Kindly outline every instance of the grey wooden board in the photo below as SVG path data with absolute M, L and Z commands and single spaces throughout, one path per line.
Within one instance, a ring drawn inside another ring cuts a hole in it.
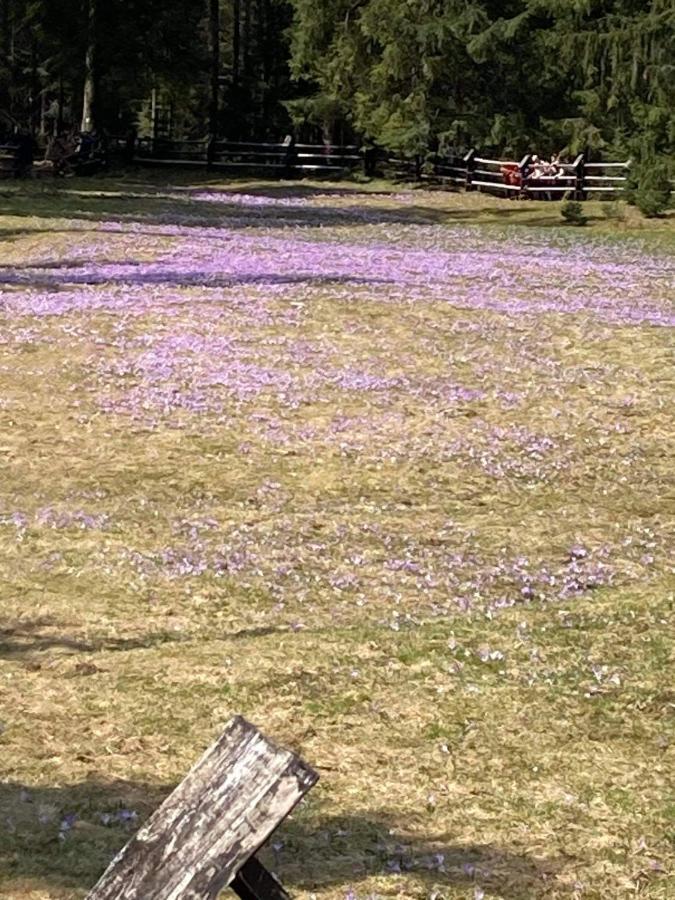
M 239 716 L 229 722 L 220 738 L 204 755 L 179 785 L 116 857 L 88 896 L 86 900 L 211 900 L 232 881 L 243 864 L 251 857 L 318 779 L 318 775 L 296 755 L 271 743 L 253 726 Z

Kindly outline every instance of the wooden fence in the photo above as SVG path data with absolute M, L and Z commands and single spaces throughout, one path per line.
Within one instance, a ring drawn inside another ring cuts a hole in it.
M 294 175 L 340 176 L 358 171 L 372 174 L 376 170 L 399 177 L 427 181 L 502 195 L 549 199 L 572 196 L 576 199 L 586 199 L 592 194 L 616 195 L 625 188 L 630 162 L 587 162 L 581 154 L 573 162 L 561 164 L 559 174 L 554 178 L 533 178 L 527 174 L 531 159 L 529 154 L 519 161 L 483 157 L 474 149 L 463 156 L 435 154 L 428 157 L 403 158 L 381 151 L 363 150 L 354 145 L 337 145 L 243 142 L 208 140 L 173 141 L 141 138 L 131 146 L 126 144 L 127 158 L 137 164 L 206 167 L 217 170 L 275 176 Z M 517 183 L 505 176 L 506 171 L 516 171 L 520 176 Z M 123 149 L 123 141 L 116 141 L 117 149 Z
M 425 164 L 420 160 L 389 159 L 389 163 L 394 165 L 398 174 L 438 183 L 446 183 L 472 190 L 496 194 L 502 196 L 524 197 L 534 199 L 560 199 L 567 196 L 580 200 L 584 200 L 597 193 L 608 196 L 616 196 L 625 190 L 631 162 L 587 162 L 582 153 L 572 163 L 560 163 L 556 177 L 534 177 L 530 174 L 532 158 L 529 154 L 518 161 L 480 156 L 476 150 L 472 150 L 462 157 L 431 157 Z
M 405 179 L 419 180 L 505 196 L 544 199 L 559 199 L 567 196 L 582 200 L 595 196 L 618 196 L 626 186 L 630 162 L 590 162 L 580 155 L 573 162 L 561 164 L 555 177 L 534 177 L 531 173 L 531 154 L 518 161 L 490 158 L 473 149 L 462 156 L 433 154 L 426 157 L 402 158 L 371 147 L 364 149 L 354 145 L 338 145 L 283 142 L 238 142 L 209 139 L 191 140 L 173 140 L 154 138 L 133 138 L 112 137 L 107 144 L 108 155 L 139 165 L 201 168 L 231 173 L 276 177 L 311 176 L 338 178 L 360 170 L 369 176 L 378 173 Z M 26 174 L 18 144 L 0 146 L 0 175 Z M 85 171 L 84 160 L 80 166 L 76 153 L 70 161 L 71 171 Z M 99 168 L 105 163 L 103 148 L 94 160 Z
M 473 151 L 465 157 L 466 167 L 466 184 L 468 189 L 485 189 L 509 195 L 526 195 L 534 198 L 544 195 L 558 199 L 567 194 L 583 199 L 579 196 L 584 191 L 583 156 L 579 156 L 572 164 L 560 164 L 559 173 L 554 177 L 531 178 L 527 174 L 531 159 L 529 154 L 518 162 L 493 159 L 478 156 Z
M 131 157 L 134 163 L 149 165 L 207 166 L 213 169 L 258 172 L 277 176 L 286 173 L 316 174 L 339 176 L 359 168 L 363 163 L 363 157 L 357 146 L 335 146 L 298 143 L 285 143 L 236 142 L 212 140 L 170 141 L 142 138 L 136 141 Z M 125 143 L 125 150 L 129 152 L 129 146 Z
M 33 160 L 32 145 L 31 141 L 24 138 L 14 141 L 0 144 L 0 177 L 21 177 L 31 168 Z

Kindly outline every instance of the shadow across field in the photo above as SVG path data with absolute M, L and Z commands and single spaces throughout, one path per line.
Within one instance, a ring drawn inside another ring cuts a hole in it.
M 430 834 L 425 838 L 406 833 L 405 826 L 392 814 L 385 810 L 362 816 L 329 815 L 307 821 L 294 819 L 283 824 L 273 845 L 282 847 L 278 852 L 266 851 L 266 858 L 289 886 L 307 890 L 341 885 L 344 890 L 370 877 L 392 877 L 405 873 L 414 873 L 430 892 L 434 887 L 479 885 L 486 890 L 492 890 L 505 900 L 535 900 L 544 896 L 548 881 L 563 868 L 563 861 L 555 859 L 537 860 L 510 848 L 484 843 L 457 844 L 451 834 Z
M 50 619 L 38 619 L 33 620 L 0 621 L 0 660 L 26 660 L 33 664 L 39 661 L 40 655 L 52 651 L 62 651 L 66 654 L 103 652 L 108 651 L 127 651 L 141 649 L 149 649 L 170 642 L 180 642 L 188 639 L 176 633 L 156 632 L 139 637 L 127 638 L 104 637 L 88 640 L 70 635 L 64 629 L 63 624 Z
M 347 197 L 365 194 L 370 197 L 391 197 L 395 192 L 391 190 L 380 190 L 364 189 L 358 186 L 344 187 L 314 185 L 295 183 L 281 182 L 281 183 L 249 184 L 227 186 L 227 193 L 266 197 L 289 198 L 311 198 L 327 196 L 336 197 Z M 190 195 L 198 193 L 209 187 L 208 183 L 198 187 L 183 188 Z M 212 186 L 213 189 L 223 191 L 222 178 Z
M 168 790 L 160 786 L 119 781 L 108 782 L 86 781 L 81 783 L 56 787 L 33 787 L 11 782 L 0 782 L 0 895 L 5 896 L 13 890 L 9 886 L 14 882 L 23 885 L 27 880 L 60 892 L 56 895 L 71 898 L 84 895 L 138 826 L 162 801 Z
M 182 227 L 247 229 L 340 226 L 350 227 L 367 224 L 439 224 L 448 218 L 447 211 L 419 206 L 375 207 L 360 205 L 356 199 L 354 206 L 314 206 L 286 205 L 281 201 L 251 206 L 235 202 L 227 202 L 228 192 L 214 192 L 214 200 L 199 200 L 189 195 L 163 195 L 150 192 L 135 192 L 130 195 L 84 191 L 13 194 L 2 204 L 2 213 L 9 216 L 69 219 L 96 222 L 108 220 L 155 226 L 178 225 Z
M 150 649 L 172 643 L 183 644 L 202 639 L 199 633 L 190 633 L 158 630 L 132 637 L 99 637 L 88 639 L 68 633 L 67 623 L 48 617 L 39 617 L 35 619 L 0 620 L 0 661 L 25 661 L 32 669 L 42 656 L 53 652 L 58 655 L 93 654 L 111 652 L 122 652 Z M 209 626 L 208 636 L 210 640 L 235 643 L 261 637 L 293 634 L 294 628 L 285 626 L 259 626 L 230 631 L 219 631 Z M 310 629 L 313 634 L 331 630 L 328 626 L 324 629 Z
M 313 815 L 308 812 L 285 823 L 263 853 L 266 864 L 275 870 L 289 889 L 310 890 L 335 887 L 345 891 L 369 877 L 393 877 L 402 872 L 414 873 L 429 889 L 451 885 L 468 886 L 475 884 L 508 900 L 535 900 L 545 895 L 548 882 L 564 866 L 560 860 L 536 860 L 513 850 L 489 844 L 457 844 L 450 835 L 430 835 L 428 839 L 410 836 L 386 810 L 363 816 Z M 11 782 L 0 784 L 0 879 L 11 872 L 12 878 L 84 894 L 92 886 L 117 852 L 171 790 L 168 786 L 122 781 L 107 782 L 89 781 L 61 787 L 31 787 Z
M 200 287 L 227 288 L 245 284 L 256 285 L 287 285 L 298 284 L 318 286 L 346 284 L 353 285 L 392 284 L 396 279 L 349 276 L 328 273 L 324 275 L 281 273 L 205 275 L 202 270 L 131 271 L 116 273 L 104 270 L 105 263 L 96 263 L 97 271 L 78 272 L 74 264 L 66 263 L 45 267 L 37 266 L 33 269 L 17 270 L 10 266 L 6 267 L 0 266 L 0 286 L 58 290 L 76 285 L 165 285 L 171 287 Z
M 363 202 L 364 193 L 345 188 L 322 188 L 299 185 L 274 185 L 234 186 L 225 190 L 207 186 L 167 188 L 161 192 L 151 185 L 108 182 L 102 180 L 96 189 L 89 185 L 44 191 L 19 189 L 5 195 L 1 211 L 4 215 L 78 220 L 91 222 L 116 221 L 136 225 L 234 229 L 344 227 L 383 224 L 412 225 L 434 225 L 458 222 L 494 223 L 507 222 L 534 225 L 561 225 L 560 221 L 545 203 L 521 205 L 518 201 L 494 201 L 485 206 L 475 202 L 467 203 L 460 208 L 441 208 L 420 203 L 402 203 L 395 193 L 368 191 L 367 196 L 381 200 L 390 197 L 391 205 L 369 205 Z M 303 200 L 310 201 L 319 197 L 354 198 L 353 205 L 302 205 Z M 262 202 L 247 204 L 235 200 L 242 195 L 253 197 Z M 34 231 L 49 231 L 42 226 Z

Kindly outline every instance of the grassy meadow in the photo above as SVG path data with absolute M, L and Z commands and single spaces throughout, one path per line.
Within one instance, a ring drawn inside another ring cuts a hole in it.
M 0 186 L 0 897 L 15 900 L 82 899 L 116 852 L 237 712 L 317 767 L 322 779 L 264 853 L 293 896 L 307 900 L 597 900 L 675 897 L 675 728 L 673 528 L 673 355 L 675 236 L 673 218 L 649 222 L 628 211 L 593 202 L 587 228 L 563 227 L 557 205 L 378 185 L 224 183 L 203 178 L 139 176 Z

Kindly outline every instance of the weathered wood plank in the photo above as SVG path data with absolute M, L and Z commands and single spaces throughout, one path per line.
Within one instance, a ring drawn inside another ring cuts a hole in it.
M 318 779 L 318 775 L 296 755 L 271 743 L 253 726 L 240 717 L 234 717 L 218 740 L 204 755 L 181 783 L 116 857 L 88 896 L 87 900 L 211 900 L 234 879 L 237 873 Z

